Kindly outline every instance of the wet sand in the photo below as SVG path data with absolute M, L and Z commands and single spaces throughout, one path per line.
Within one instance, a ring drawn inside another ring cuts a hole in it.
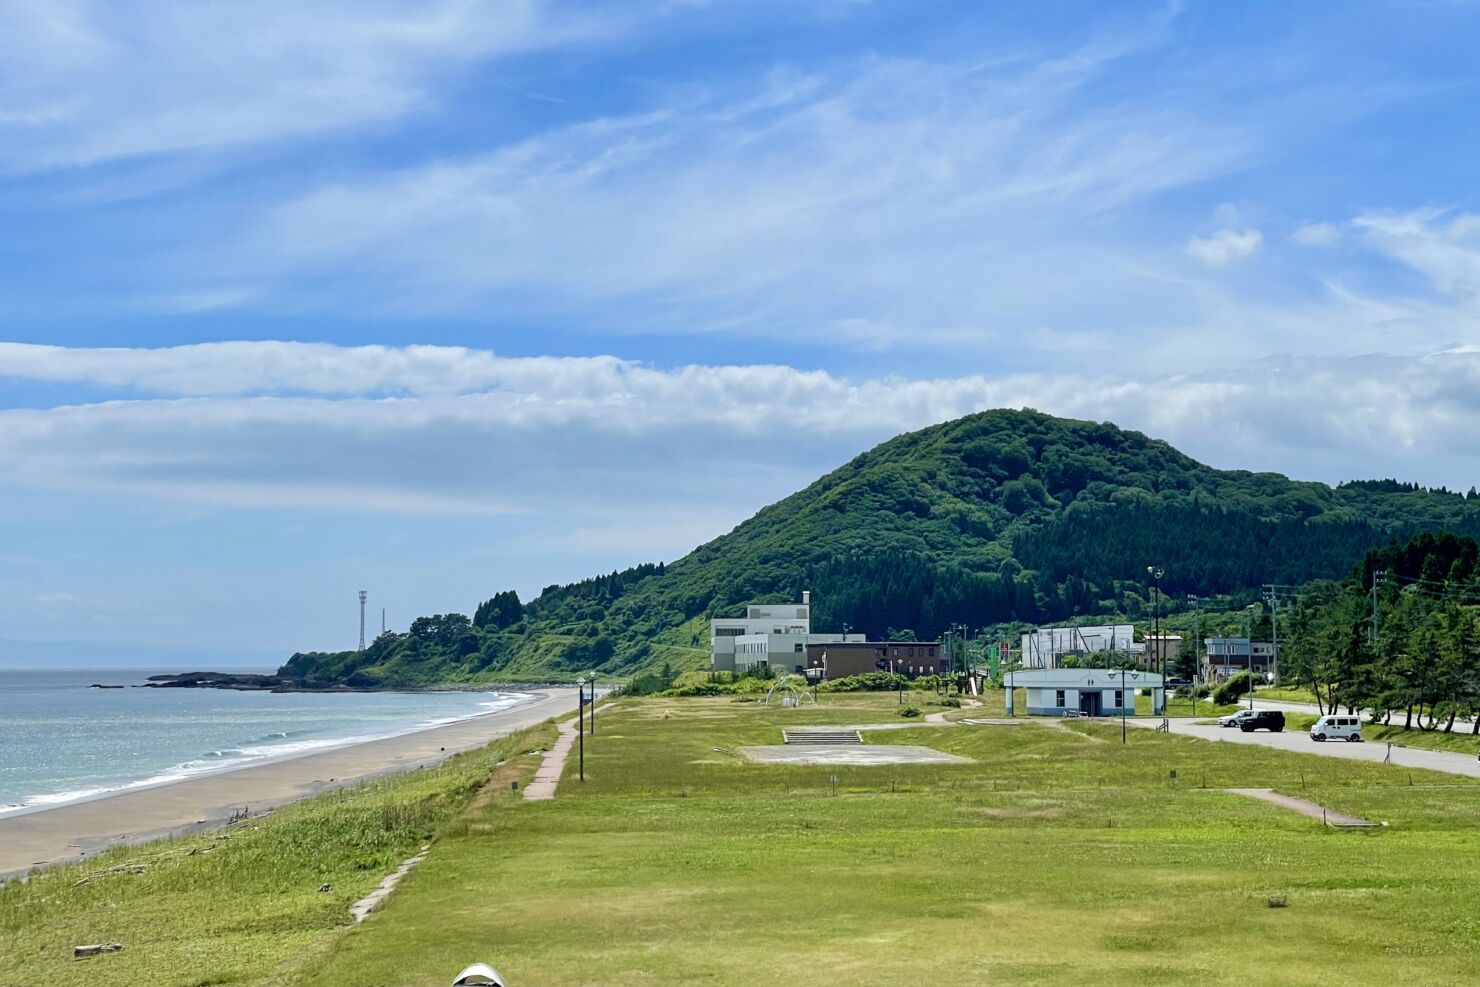
M 562 687 L 533 690 L 534 701 L 466 720 L 405 735 L 340 748 L 17 815 L 0 817 L 0 879 L 35 867 L 81 859 L 114 846 L 209 829 L 223 824 L 243 808 L 255 813 L 291 801 L 381 775 L 432 765 L 453 754 L 478 747 L 520 729 L 576 710 L 576 689 Z

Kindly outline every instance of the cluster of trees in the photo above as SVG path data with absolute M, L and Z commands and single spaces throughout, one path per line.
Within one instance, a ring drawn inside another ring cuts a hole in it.
M 1280 615 L 1287 638 L 1281 652 L 1282 674 L 1312 687 L 1323 708 L 1369 709 L 1386 722 L 1401 714 L 1404 727 L 1450 732 L 1458 720 L 1469 719 L 1469 732 L 1480 735 L 1480 545 L 1468 537 L 1425 535 L 1369 553 L 1355 574 L 1344 582 L 1321 581 L 1308 585 Z

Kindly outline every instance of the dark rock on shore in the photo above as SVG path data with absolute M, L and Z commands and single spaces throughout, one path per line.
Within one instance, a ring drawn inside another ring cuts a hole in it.
M 290 677 L 273 674 L 203 672 L 190 672 L 149 676 L 145 688 L 210 688 L 243 691 L 298 692 L 322 691 L 345 692 L 368 691 L 336 683 Z

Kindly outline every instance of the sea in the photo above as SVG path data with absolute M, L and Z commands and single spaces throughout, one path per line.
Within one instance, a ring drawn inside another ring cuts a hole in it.
M 315 693 L 244 692 L 212 689 L 90 688 L 93 683 L 138 687 L 150 676 L 179 669 L 37 670 L 0 670 L 0 818 L 107 795 L 422 730 L 509 708 L 534 697 L 513 692 Z

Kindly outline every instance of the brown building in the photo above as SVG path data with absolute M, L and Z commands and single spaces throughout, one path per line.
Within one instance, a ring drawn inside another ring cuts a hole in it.
M 949 671 L 940 642 L 832 642 L 807 645 L 807 669 L 825 669 L 825 679 L 836 679 L 878 671 L 892 671 L 913 678 L 929 674 L 944 674 Z

